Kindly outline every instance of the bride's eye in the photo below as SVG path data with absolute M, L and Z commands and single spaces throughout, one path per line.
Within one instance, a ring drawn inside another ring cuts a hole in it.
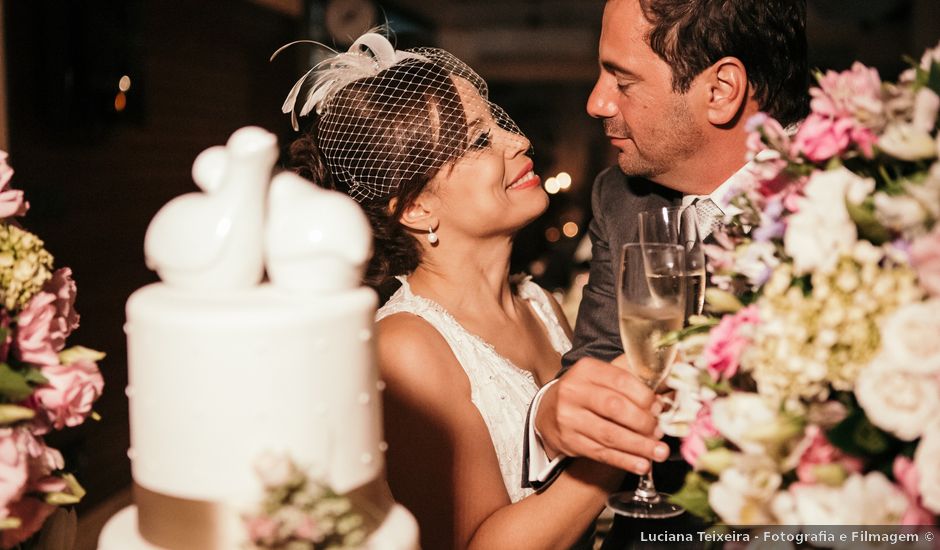
M 491 130 L 487 130 L 486 132 L 483 132 L 478 135 L 471 145 L 472 148 L 479 149 L 483 149 L 489 147 L 490 143 L 491 135 Z

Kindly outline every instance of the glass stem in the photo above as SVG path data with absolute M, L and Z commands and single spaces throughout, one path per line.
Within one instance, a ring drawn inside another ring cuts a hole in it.
M 660 497 L 654 485 L 652 473 L 652 469 L 640 477 L 638 485 L 634 492 L 636 499 L 644 502 L 651 503 L 658 502 Z

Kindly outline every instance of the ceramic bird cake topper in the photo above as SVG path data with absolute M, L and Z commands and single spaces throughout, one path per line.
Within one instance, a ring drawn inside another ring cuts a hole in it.
M 222 291 L 256 286 L 263 279 L 263 233 L 266 198 L 273 168 L 278 156 L 277 137 L 262 128 L 249 126 L 237 130 L 224 146 L 216 146 L 203 151 L 195 160 L 192 171 L 193 179 L 202 191 L 179 196 L 167 203 L 152 220 L 145 236 L 145 256 L 148 267 L 156 271 L 164 282 L 172 286 L 209 291 Z
M 328 291 L 354 288 L 360 286 L 364 267 L 371 253 L 371 231 L 367 218 L 355 201 L 344 194 L 324 189 L 291 172 L 282 172 L 273 178 L 269 199 L 268 219 L 266 225 L 265 242 L 266 262 L 268 275 L 274 285 L 293 291 Z

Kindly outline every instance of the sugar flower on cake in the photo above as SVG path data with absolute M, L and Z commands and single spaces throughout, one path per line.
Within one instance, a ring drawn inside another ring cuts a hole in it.
M 678 334 L 682 359 L 700 369 L 699 378 L 685 376 L 681 387 L 696 393 L 698 413 L 682 443 L 683 457 L 695 468 L 673 500 L 707 520 L 727 523 L 854 524 L 937 523 L 940 519 L 940 157 L 937 116 L 940 111 L 940 44 L 895 82 L 884 81 L 875 70 L 856 63 L 848 71 L 820 73 L 811 92 L 811 113 L 792 135 L 763 113 L 749 121 L 749 175 L 729 193 L 726 223 L 705 247 L 712 285 L 706 294 L 706 315 Z M 684 345 L 704 339 L 705 345 Z
M 303 548 L 315 550 L 361 548 L 367 535 L 365 514 L 359 511 L 348 497 L 337 494 L 300 467 L 290 457 L 277 453 L 265 453 L 256 459 L 255 468 L 264 491 L 264 498 L 256 509 L 243 514 L 243 524 L 250 548 L 261 549 Z
M 0 547 L 9 548 L 32 541 L 34 536 L 47 540 L 36 534 L 58 507 L 76 504 L 83 497 L 84 491 L 74 476 L 66 472 L 66 465 L 60 452 L 46 445 L 43 435 L 50 431 L 77 426 L 94 413 L 93 406 L 103 390 L 103 379 L 97 365 L 104 354 L 78 346 L 66 348 L 67 340 L 78 326 L 79 317 L 75 309 L 76 286 L 69 268 L 54 269 L 53 258 L 40 238 L 13 221 L 11 217 L 25 214 L 27 207 L 22 191 L 8 188 L 13 171 L 6 162 L 7 154 L 0 151 Z

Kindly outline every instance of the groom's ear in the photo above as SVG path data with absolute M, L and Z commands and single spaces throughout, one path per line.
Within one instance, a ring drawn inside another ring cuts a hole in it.
M 707 95 L 707 117 L 709 122 L 716 126 L 724 126 L 732 123 L 742 110 L 749 92 L 746 67 L 737 57 L 725 57 L 719 60 L 706 70 L 704 76 Z

